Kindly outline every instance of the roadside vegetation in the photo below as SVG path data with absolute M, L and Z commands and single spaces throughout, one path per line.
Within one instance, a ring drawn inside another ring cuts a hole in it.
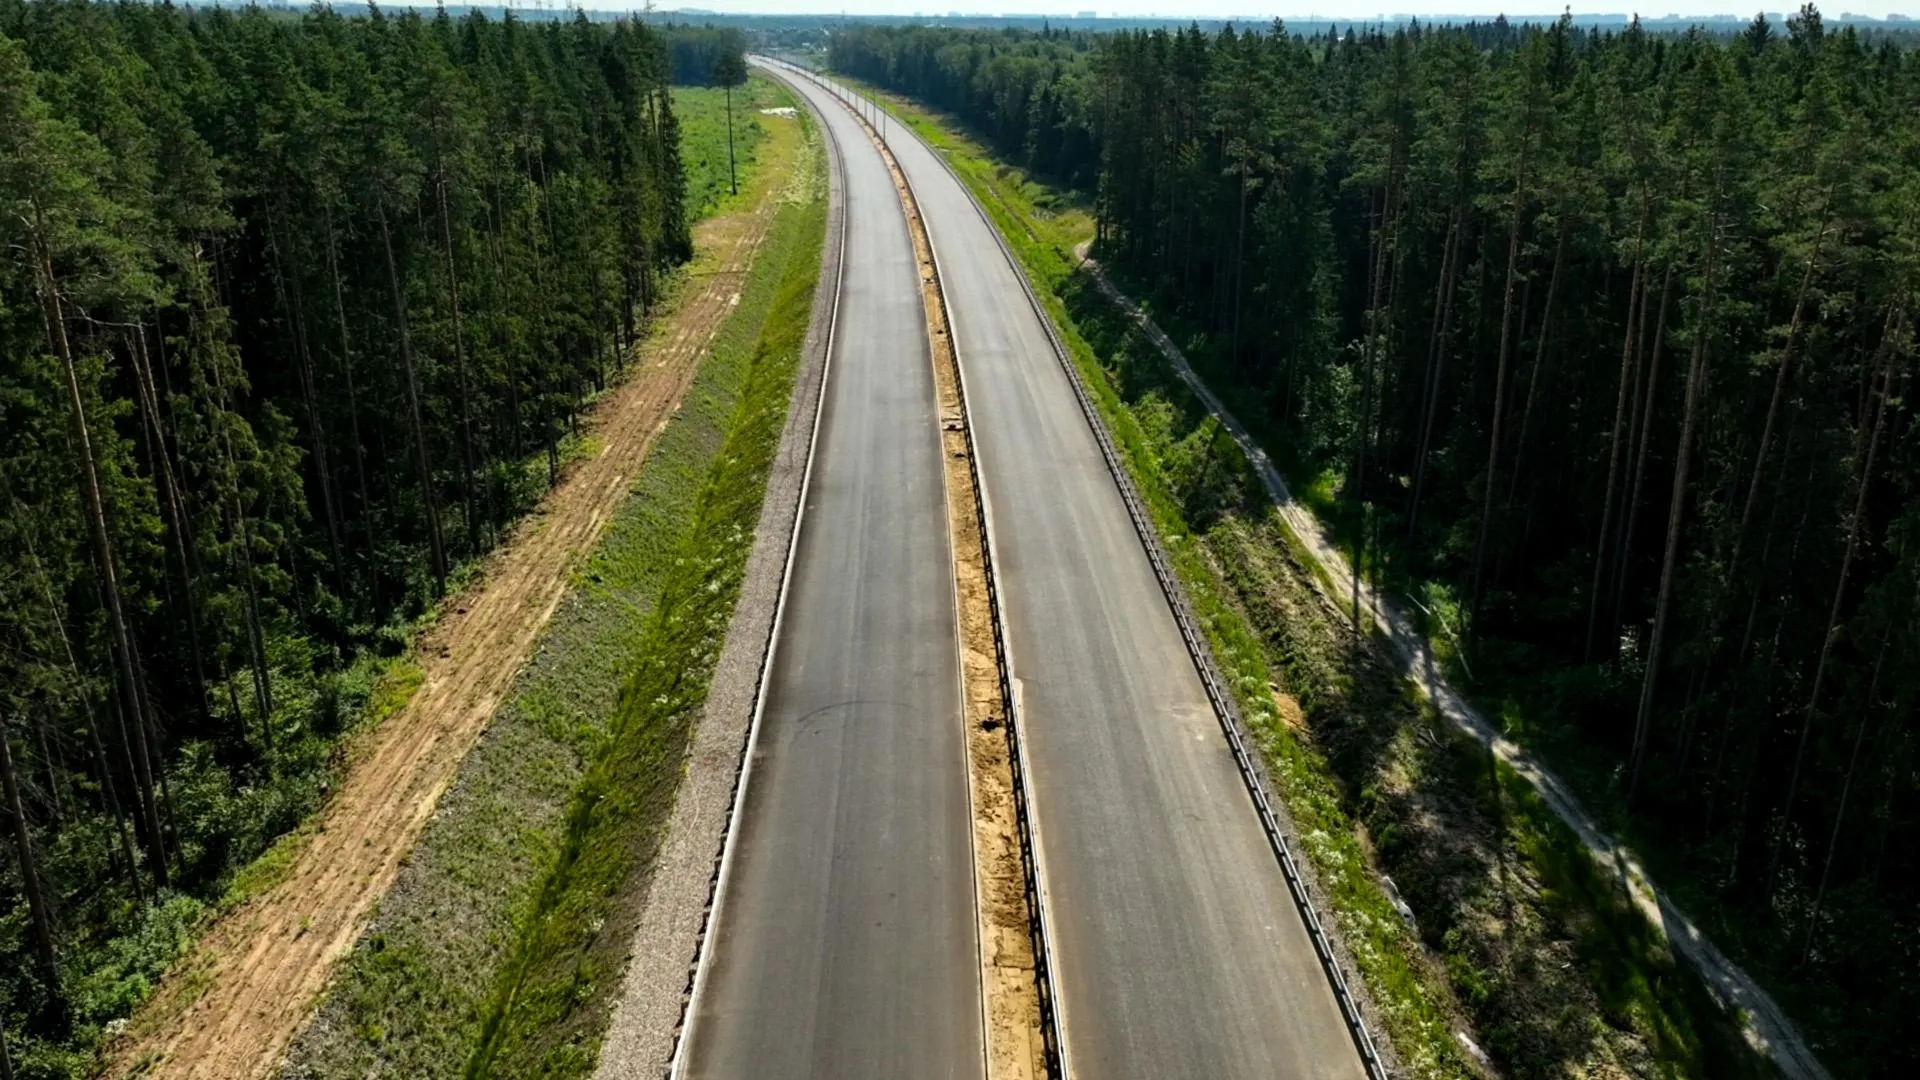
M 637 22 L 524 24 L 480 15 L 307 12 L 0 1 L 0 536 L 0 770 L 7 778 L 5 859 L 0 864 L 0 1027 L 15 1076 L 82 1075 L 103 1035 L 142 1000 L 216 910 L 269 884 L 299 846 L 297 830 L 334 789 L 348 735 L 401 706 L 419 677 L 404 652 L 517 520 L 545 494 L 576 447 L 581 413 L 621 370 L 666 277 L 690 255 L 663 44 Z
M 742 194 L 727 197 L 724 116 L 701 105 L 718 90 L 675 88 L 687 160 L 719 141 L 719 196 L 707 206 L 720 215 L 749 213 L 769 191 L 774 217 L 732 310 L 673 418 L 657 439 L 600 543 L 575 573 L 573 588 L 415 849 L 414 855 L 291 1054 L 286 1076 L 316 1078 L 375 1073 L 416 1077 L 581 1075 L 592 1067 L 649 866 L 681 774 L 680 758 L 727 621 L 757 516 L 771 438 L 777 440 L 818 266 L 825 198 L 817 137 L 802 118 L 735 113 Z M 756 78 L 734 98 L 793 104 L 778 86 Z M 711 275 L 719 265 L 703 250 L 688 271 Z
M 1031 180 L 962 135 L 956 122 L 894 97 L 892 109 L 942 152 L 994 218 L 1055 320 L 1137 483 L 1265 759 L 1376 1010 L 1368 1019 L 1387 1036 L 1408 1075 L 1463 1078 L 1480 1072 L 1479 1054 L 1500 1074 L 1519 1077 L 1768 1075 L 1690 973 L 1680 968 L 1655 932 L 1522 780 L 1428 712 L 1388 661 L 1383 643 L 1361 639 L 1316 587 L 1315 572 L 1285 529 L 1240 450 L 1137 329 L 1078 272 L 1075 249 L 1093 239 L 1093 218 L 1079 199 Z
M 1906 1027 L 1920 1009 L 1920 723 L 1920 568 L 1914 298 L 1920 251 L 1920 52 L 1911 29 L 1830 23 L 1809 6 L 1788 17 L 1675 34 L 1547 20 L 1300 34 L 1276 27 L 1031 34 L 874 27 L 832 36 L 831 64 L 956 113 L 1004 159 L 1083 197 L 1096 212 L 1097 256 L 1183 348 L 1382 593 L 1425 607 L 1452 683 L 1553 769 L 1723 951 L 1765 985 L 1836 1074 L 1905 1077 L 1920 1061 Z
M 681 131 L 680 156 L 686 180 L 686 210 L 691 220 L 701 220 L 715 213 L 730 196 L 726 89 L 702 86 L 675 86 L 672 91 L 674 113 Z M 762 108 L 796 108 L 789 95 L 765 77 L 754 77 L 732 91 L 734 155 L 743 193 L 768 128 L 760 121 Z

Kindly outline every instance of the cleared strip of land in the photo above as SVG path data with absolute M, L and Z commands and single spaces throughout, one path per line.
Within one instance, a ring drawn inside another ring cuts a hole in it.
M 310 1012 L 337 963 L 358 937 L 376 902 L 393 883 L 427 820 L 566 592 L 578 558 L 599 537 L 736 302 L 741 276 L 751 264 L 780 204 L 779 185 L 768 184 L 750 209 L 710 220 L 695 231 L 699 257 L 680 298 L 639 353 L 628 381 L 604 401 L 593 418 L 592 454 L 578 464 L 488 561 L 476 585 L 447 602 L 447 614 L 416 650 L 425 678 L 409 703 L 355 741 L 342 783 L 316 822 L 291 842 L 280 878 L 222 916 L 138 1014 L 108 1060 L 110 1076 L 141 1068 L 150 1077 L 256 1077 L 272 1070 Z

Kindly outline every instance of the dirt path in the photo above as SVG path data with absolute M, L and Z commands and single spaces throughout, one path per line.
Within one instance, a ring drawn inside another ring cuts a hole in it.
M 438 800 L 508 690 L 540 632 L 565 594 L 575 561 L 588 551 L 618 506 L 654 440 L 678 406 L 701 360 L 738 298 L 739 285 L 777 212 L 781 177 L 760 177 L 751 207 L 703 222 L 695 230 L 696 259 L 686 282 L 641 349 L 626 382 L 599 405 L 590 421 L 598 453 L 576 465 L 488 560 L 479 581 L 447 603 L 443 619 L 415 648 L 425 678 L 408 704 L 348 748 L 352 762 L 332 799 L 306 829 L 288 870 L 279 881 L 218 919 L 136 1016 L 106 1058 L 105 1076 L 247 1080 L 271 1072 L 312 1010 L 337 963 L 357 939 L 375 904 L 391 885 Z
M 1391 642 L 1403 673 L 1442 715 L 1529 781 L 1562 821 L 1579 837 L 1597 863 L 1617 877 L 1646 918 L 1666 935 L 1674 950 L 1696 969 L 1720 1004 L 1740 1020 L 1745 1038 L 1757 1051 L 1769 1057 L 1789 1080 L 1831 1080 L 1828 1074 L 1787 1015 L 1756 982 L 1724 954 L 1654 884 L 1632 852 L 1601 829 L 1580 804 L 1571 790 L 1528 752 L 1508 738 L 1448 683 L 1436 664 L 1425 634 L 1404 609 L 1354 579 L 1345 557 L 1333 545 L 1310 510 L 1295 500 L 1271 460 L 1191 367 L 1181 351 L 1134 302 L 1115 287 L 1082 245 L 1076 253 L 1102 293 L 1132 319 L 1242 448 L 1289 529 L 1325 574 L 1316 578 L 1336 606 L 1351 612 L 1356 603 Z

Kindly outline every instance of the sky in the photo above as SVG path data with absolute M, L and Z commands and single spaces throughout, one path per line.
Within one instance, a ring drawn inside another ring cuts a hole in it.
M 654 0 L 656 9 L 694 8 L 725 13 L 883 15 L 1071 15 L 1095 11 L 1099 16 L 1205 18 L 1225 17 L 1264 22 L 1273 18 L 1367 20 L 1386 15 L 1463 15 L 1556 16 L 1569 5 L 1563 0 L 1382 0 L 1258 0 Z M 1776 12 L 1798 8 L 1798 0 L 1788 4 L 1777 0 L 1745 6 L 1736 0 L 1641 0 L 1641 6 L 1626 0 L 1590 0 L 1571 5 L 1575 14 L 1624 14 L 1636 11 L 1643 16 L 1750 15 L 1763 8 Z M 1830 18 L 1844 12 L 1881 18 L 1891 13 L 1920 14 L 1920 0 L 1837 0 L 1821 7 Z M 633 8 L 642 6 L 643 0 L 585 0 L 588 7 Z

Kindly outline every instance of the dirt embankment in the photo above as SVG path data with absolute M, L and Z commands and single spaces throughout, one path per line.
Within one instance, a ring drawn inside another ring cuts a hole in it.
M 339 789 L 303 834 L 282 878 L 216 920 L 194 950 L 165 980 L 107 1057 L 105 1075 L 168 1078 L 253 1078 L 271 1072 L 313 1008 L 336 964 L 357 939 L 376 902 L 392 884 L 437 802 L 509 688 L 540 632 L 564 597 L 575 560 L 590 548 L 622 499 L 653 441 L 678 406 L 695 372 L 738 296 L 738 287 L 778 209 L 777 185 L 755 207 L 702 223 L 694 233 L 702 255 L 678 298 L 640 350 L 627 381 L 600 404 L 591 420 L 596 454 L 576 466 L 488 560 L 479 581 L 447 602 L 444 617 L 415 649 L 425 678 L 409 704 L 355 740 Z

